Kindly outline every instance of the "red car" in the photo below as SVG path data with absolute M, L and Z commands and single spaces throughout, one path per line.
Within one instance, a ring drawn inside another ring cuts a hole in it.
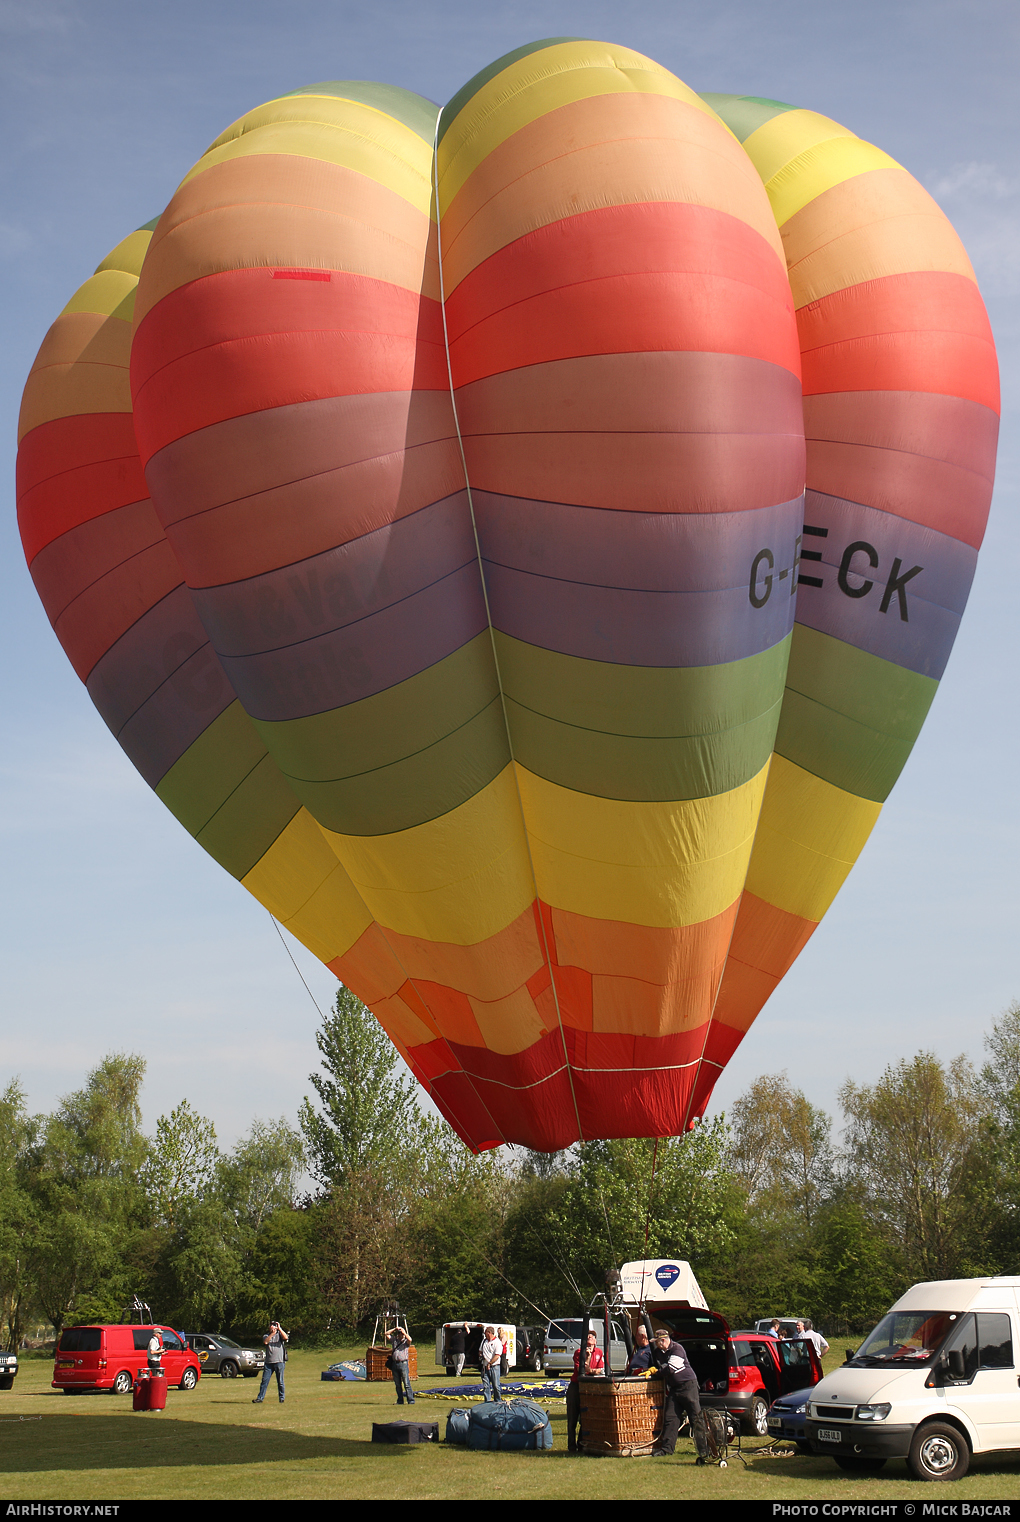
M 665 1326 L 683 1346 L 698 1380 L 701 1407 L 724 1410 L 737 1420 L 745 1435 L 768 1436 L 767 1413 L 774 1400 L 781 1395 L 816 1384 L 822 1377 L 822 1368 L 812 1343 L 802 1340 L 782 1340 L 749 1331 L 731 1332 L 725 1320 L 719 1313 L 689 1307 L 677 1308 L 666 1305 L 653 1307 L 653 1324 Z
M 64 1327 L 56 1349 L 52 1387 L 73 1395 L 89 1391 L 107 1391 L 114 1394 L 130 1394 L 137 1370 L 147 1367 L 147 1348 L 154 1331 L 159 1331 L 163 1344 L 162 1365 L 168 1384 L 187 1390 L 195 1389 L 201 1374 L 199 1360 L 180 1335 L 170 1327 L 131 1324 L 103 1325 Z

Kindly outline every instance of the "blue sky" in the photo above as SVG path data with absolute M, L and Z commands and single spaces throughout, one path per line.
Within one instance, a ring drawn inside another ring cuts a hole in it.
M 462 0 L 332 0 L 49 3 L 0 0 L 1 255 L 4 346 L 0 363 L 3 505 L 0 527 L 3 749 L 0 753 L 0 827 L 3 839 L 0 1082 L 20 1074 L 34 1109 L 47 1109 L 110 1050 L 138 1050 L 150 1063 L 143 1102 L 148 1126 L 186 1095 L 231 1142 L 256 1116 L 294 1115 L 316 1061 L 314 1011 L 265 912 L 198 849 L 140 780 L 105 729 L 52 634 L 25 567 L 15 523 L 15 429 L 22 385 L 44 333 L 69 296 L 124 233 L 159 213 L 192 163 L 231 121 L 261 101 L 320 78 L 385 79 L 442 102 L 499 54 L 541 36 L 578 35 L 614 40 L 650 54 L 696 89 L 765 95 L 830 114 L 898 159 L 936 196 L 960 232 L 976 268 L 999 346 L 1004 406 L 996 496 L 968 612 L 930 718 L 868 846 L 829 915 L 744 1042 L 717 1089 L 714 1108 L 726 1106 L 758 1073 L 785 1070 L 812 1100 L 832 1110 L 841 1080 L 873 1081 L 887 1064 L 920 1048 L 981 1058 L 983 1032 L 1020 990 L 1017 869 L 1018 627 L 1017 433 L 1020 368 L 1020 184 L 1015 107 L 1020 11 L 1011 0 L 889 0 L 837 7 L 795 0 L 646 3 L 538 3 L 491 8 Z M 330 1002 L 334 979 L 294 942 L 289 943 L 320 1005 Z

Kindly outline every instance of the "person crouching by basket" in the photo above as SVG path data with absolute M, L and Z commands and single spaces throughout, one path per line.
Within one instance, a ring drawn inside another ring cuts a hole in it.
M 503 1355 L 503 1344 L 496 1336 L 494 1326 L 486 1326 L 485 1337 L 480 1346 L 478 1355 L 481 1373 L 483 1400 L 491 1402 L 501 1399 L 500 1378 L 500 1362 Z
M 576 1431 L 580 1416 L 580 1394 L 579 1381 L 581 1357 L 581 1351 L 579 1347 L 574 1354 L 574 1371 L 566 1393 L 567 1435 L 568 1452 L 577 1452 Z M 588 1330 L 583 1371 L 586 1377 L 605 1376 L 605 1364 L 603 1354 L 598 1345 L 597 1335 L 593 1330 Z
M 393 1343 L 390 1358 L 398 1405 L 406 1403 L 413 1404 L 415 1400 L 409 1374 L 409 1355 L 412 1341 L 404 1329 L 397 1327 L 388 1334 Z
M 701 1411 L 697 1378 L 682 1345 L 672 1340 L 670 1332 L 660 1327 L 655 1334 L 653 1361 L 665 1378 L 665 1394 L 662 1430 L 651 1456 L 673 1455 L 683 1414 L 688 1417 L 692 1436 Z

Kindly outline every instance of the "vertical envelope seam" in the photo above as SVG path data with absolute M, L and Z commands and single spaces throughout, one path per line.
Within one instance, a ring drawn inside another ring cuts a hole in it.
M 437 235 L 437 256 L 444 344 L 452 410 L 457 440 L 464 476 L 466 495 L 474 539 L 482 592 L 507 740 L 528 860 L 528 865 L 535 892 L 536 917 L 551 988 L 577 1127 L 579 1142 L 585 1139 L 581 1123 L 572 1067 L 567 1046 L 545 919 L 541 909 L 541 901 L 521 794 L 511 733 L 506 708 L 506 700 L 493 628 L 489 598 L 471 488 L 466 461 L 453 378 L 446 309 L 441 224 L 438 183 L 438 144 L 443 107 L 436 121 L 436 135 L 433 147 L 433 182 Z

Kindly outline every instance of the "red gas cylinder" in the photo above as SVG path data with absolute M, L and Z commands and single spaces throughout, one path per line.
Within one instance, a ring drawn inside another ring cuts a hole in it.
M 140 1371 L 133 1384 L 133 1411 L 152 1411 L 165 1409 L 166 1401 L 167 1381 L 162 1371 Z

